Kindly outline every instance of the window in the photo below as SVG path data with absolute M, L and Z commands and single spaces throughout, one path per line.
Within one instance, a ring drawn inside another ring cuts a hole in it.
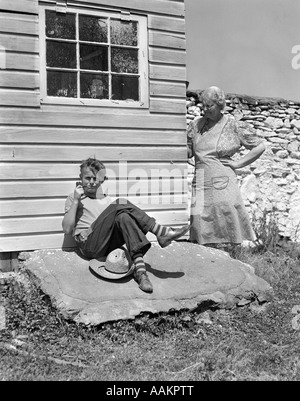
M 147 47 L 147 30 L 146 17 L 134 15 L 102 11 L 85 11 L 67 8 L 66 12 L 57 12 L 54 7 L 41 7 L 40 16 L 41 95 L 44 103 L 54 103 L 122 106 L 131 107 L 148 107 L 148 70 Z

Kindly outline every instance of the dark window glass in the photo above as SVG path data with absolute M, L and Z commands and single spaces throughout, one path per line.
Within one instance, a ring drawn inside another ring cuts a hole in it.
M 131 100 L 138 101 L 139 99 L 139 82 L 138 77 L 130 77 L 126 76 L 116 75 L 117 76 L 112 76 L 112 99 L 117 100 Z
M 69 43 L 54 41 L 46 41 L 46 63 L 48 67 L 67 68 L 76 68 L 76 43 Z
M 46 26 L 45 28 L 46 36 L 50 38 L 76 39 L 75 15 L 76 14 L 67 14 L 57 13 L 53 11 L 46 10 Z
M 113 48 L 112 47 L 111 54 L 111 67 L 113 72 L 124 73 L 138 73 L 138 51 L 135 49 Z
M 138 34 L 138 21 L 124 21 L 116 18 L 97 17 L 93 15 L 80 14 L 76 12 L 61 13 L 51 10 L 45 10 L 45 16 L 47 95 L 52 96 L 70 98 L 126 100 L 138 101 L 140 97 L 139 64 Z
M 96 70 L 107 71 L 108 69 L 108 48 L 103 46 L 80 44 L 80 69 Z
M 137 22 L 129 22 L 125 21 L 115 20 L 111 19 L 111 42 L 112 44 L 132 46 L 137 46 Z
M 106 20 L 102 18 L 80 15 L 79 18 L 79 39 L 83 41 L 98 42 L 103 42 L 107 43 L 108 29 Z
M 108 76 L 104 74 L 98 74 L 80 73 L 80 96 L 81 98 L 104 99 L 108 99 L 109 87 L 108 80 Z
M 77 72 L 67 72 L 47 71 L 47 93 L 49 96 L 68 97 L 74 98 L 77 97 Z

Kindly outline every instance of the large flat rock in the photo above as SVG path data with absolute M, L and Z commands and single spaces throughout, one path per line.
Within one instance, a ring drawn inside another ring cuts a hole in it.
M 266 281 L 255 275 L 254 268 L 237 260 L 233 259 L 225 252 L 186 242 L 175 242 L 163 250 L 155 242 L 145 257 L 149 277 L 153 284 L 154 290 L 152 294 L 148 294 L 141 291 L 131 275 L 120 280 L 112 281 L 96 277 L 89 268 L 89 262 L 75 253 L 61 250 L 42 250 L 29 253 L 25 262 L 25 267 L 31 274 L 44 293 L 50 296 L 53 304 L 64 317 L 88 325 L 97 325 L 105 322 L 133 318 L 142 312 L 168 312 L 169 310 L 194 309 L 205 303 L 217 307 L 223 308 L 246 304 L 257 299 L 261 302 L 268 301 L 272 298 L 272 288 Z

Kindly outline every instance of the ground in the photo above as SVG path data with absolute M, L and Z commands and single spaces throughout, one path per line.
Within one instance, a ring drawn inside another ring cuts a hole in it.
M 117 385 L 121 381 L 164 381 L 174 384 L 179 381 L 300 381 L 300 333 L 298 321 L 298 308 L 300 304 L 299 273 L 299 259 L 290 258 L 286 253 L 278 254 L 267 252 L 258 255 L 251 252 L 239 255 L 240 259 L 251 264 L 259 275 L 272 285 L 274 292 L 273 301 L 260 304 L 253 302 L 244 306 L 235 306 L 230 309 L 206 309 L 202 304 L 202 309 L 191 311 L 184 310 L 159 313 L 155 314 L 143 313 L 133 319 L 107 323 L 91 328 L 62 319 L 44 294 L 32 284 L 28 287 L 17 281 L 12 285 L 2 287 L 2 299 L 6 306 L 6 327 L 1 332 L 0 359 L 0 380 L 5 381 L 16 380 L 39 381 L 43 380 L 114 381 Z

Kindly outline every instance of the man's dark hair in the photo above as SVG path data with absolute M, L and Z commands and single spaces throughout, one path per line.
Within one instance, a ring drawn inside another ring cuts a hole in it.
M 101 162 L 98 160 L 94 158 L 89 158 L 85 160 L 84 160 L 80 166 L 80 170 L 81 172 L 83 168 L 90 168 L 95 174 L 102 169 L 105 169 L 105 165 Z

